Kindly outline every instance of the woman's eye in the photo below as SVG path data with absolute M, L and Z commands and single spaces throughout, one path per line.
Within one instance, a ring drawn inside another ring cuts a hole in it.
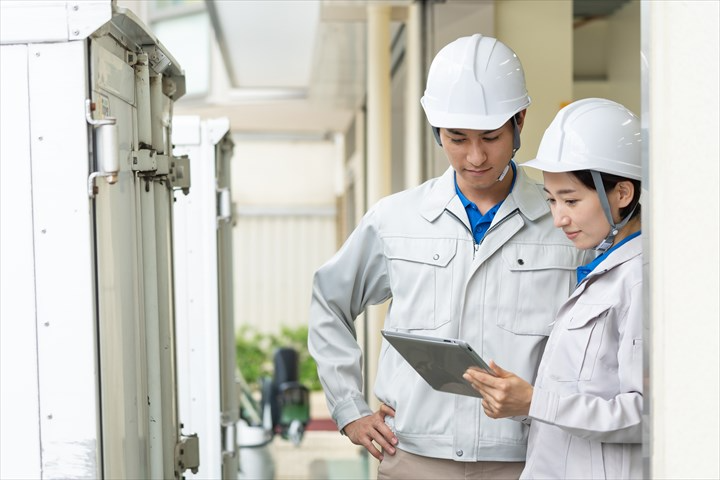
M 555 204 L 555 199 L 551 198 L 546 198 L 547 203 L 552 205 Z
M 566 200 L 565 202 L 568 206 L 572 206 L 576 205 L 577 201 L 578 200 Z

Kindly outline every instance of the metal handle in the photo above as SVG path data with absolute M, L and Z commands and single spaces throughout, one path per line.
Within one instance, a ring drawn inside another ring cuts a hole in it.
M 108 184 L 114 184 L 117 180 L 117 176 L 120 169 L 119 162 L 119 150 L 117 128 L 117 119 L 113 117 L 97 120 L 92 117 L 92 103 L 90 99 L 86 99 L 85 106 L 86 121 L 97 130 L 96 139 L 97 137 L 97 155 L 100 171 L 91 173 L 88 179 L 88 194 L 91 199 L 96 195 L 95 177 L 106 177 Z
M 118 120 L 114 117 L 108 117 L 103 119 L 97 120 L 92 117 L 92 103 L 90 99 L 85 99 L 85 111 L 86 119 L 87 123 L 95 127 L 106 125 L 115 125 Z

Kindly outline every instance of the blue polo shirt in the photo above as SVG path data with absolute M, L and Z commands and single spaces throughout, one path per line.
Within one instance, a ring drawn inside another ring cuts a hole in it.
M 577 267 L 576 271 L 577 277 L 577 285 L 579 285 L 585 278 L 591 272 L 604 260 L 608 257 L 610 253 L 611 253 L 630 240 L 640 235 L 642 231 L 637 231 L 625 238 L 597 257 L 592 261 L 586 265 Z
M 496 204 L 483 215 L 479 210 L 475 203 L 466 198 L 460 190 L 457 183 L 456 174 L 455 175 L 455 188 L 457 194 L 465 208 L 472 231 L 475 242 L 479 244 L 489 228 L 493 220 L 503 201 Z M 515 163 L 511 161 L 511 165 L 513 172 L 513 177 L 510 190 L 512 193 L 517 176 L 517 172 Z

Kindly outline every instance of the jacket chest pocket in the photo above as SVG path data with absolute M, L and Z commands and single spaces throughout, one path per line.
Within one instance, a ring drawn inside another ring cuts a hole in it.
M 603 340 L 603 336 L 610 305 L 596 304 L 585 304 L 577 303 L 569 313 L 570 321 L 554 331 L 550 341 L 552 345 L 548 345 L 548 349 L 553 349 L 547 369 L 549 378 L 556 381 L 584 381 L 591 380 Z
M 575 269 L 580 261 L 580 252 L 572 246 L 532 244 L 508 244 L 503 247 L 501 253 L 502 261 L 497 281 L 488 287 L 496 289 L 496 295 L 488 295 L 486 307 L 495 307 L 498 326 L 515 334 L 530 335 L 549 335 L 558 309 L 568 297 L 575 283 Z
M 453 261 L 457 248 L 457 240 L 444 238 L 439 239 L 421 238 L 391 237 L 385 239 L 385 253 L 388 263 L 390 283 L 393 297 L 391 309 L 388 315 L 389 326 L 408 330 L 427 329 L 434 329 L 449 322 L 452 317 L 453 293 Z

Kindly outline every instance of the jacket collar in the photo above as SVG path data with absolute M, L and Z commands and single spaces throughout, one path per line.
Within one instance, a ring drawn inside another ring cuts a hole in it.
M 533 221 L 549 213 L 550 209 L 544 197 L 533 181 L 521 168 L 517 168 L 517 177 L 513 190 L 504 202 L 498 213 L 500 218 L 506 213 L 518 209 L 526 218 Z M 455 191 L 454 169 L 450 167 L 436 180 L 429 193 L 421 203 L 420 210 L 422 216 L 431 222 L 435 221 L 446 209 L 455 214 L 458 218 L 463 219 L 467 216 L 464 212 L 464 208 Z
M 591 282 L 597 277 L 621 265 L 638 256 L 642 255 L 642 234 L 630 240 L 625 244 L 613 252 L 597 267 L 585 277 L 571 294 L 570 299 L 574 298 L 580 295 Z

